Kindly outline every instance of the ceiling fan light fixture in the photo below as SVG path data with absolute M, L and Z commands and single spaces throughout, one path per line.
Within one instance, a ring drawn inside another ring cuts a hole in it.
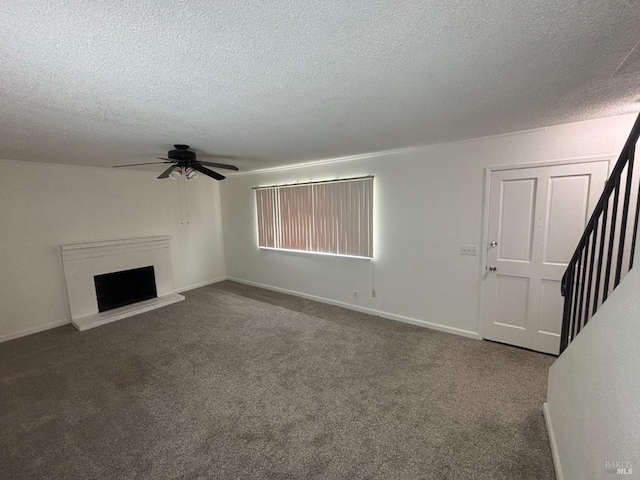
M 187 167 L 185 171 L 185 175 L 188 180 L 192 180 L 198 177 L 199 174 L 197 170 L 196 170 L 191 167 Z
M 173 170 L 169 173 L 169 177 L 174 180 L 179 180 L 182 175 L 182 168 L 178 166 L 177 166 L 173 168 Z

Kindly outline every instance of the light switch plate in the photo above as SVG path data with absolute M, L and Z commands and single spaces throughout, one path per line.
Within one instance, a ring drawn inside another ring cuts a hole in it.
M 462 245 L 461 248 L 461 255 L 477 256 L 477 246 L 473 245 Z

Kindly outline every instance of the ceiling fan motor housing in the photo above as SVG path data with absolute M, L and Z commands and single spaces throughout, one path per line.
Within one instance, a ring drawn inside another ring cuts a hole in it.
M 189 146 L 185 145 L 178 144 L 174 145 L 175 149 L 168 152 L 168 158 L 170 159 L 188 163 L 195 160 L 196 156 L 194 152 L 188 150 Z

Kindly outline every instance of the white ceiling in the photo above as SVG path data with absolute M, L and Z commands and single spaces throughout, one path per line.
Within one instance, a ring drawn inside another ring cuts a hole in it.
M 243 170 L 489 135 L 640 110 L 640 47 L 633 50 L 640 39 L 640 9 L 637 0 L 439 0 L 341 0 L 329 1 L 287 0 L 169 1 L 165 0 L 49 1 L 1 0 L 0 5 L 0 158 L 107 167 L 116 164 L 152 161 L 176 143 L 188 143 L 200 152 L 254 157 L 236 163 Z

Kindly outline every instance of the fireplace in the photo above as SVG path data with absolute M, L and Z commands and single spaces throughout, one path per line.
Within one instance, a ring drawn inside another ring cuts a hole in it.
M 184 300 L 184 296 L 177 294 L 174 290 L 169 236 L 153 236 L 70 244 L 61 246 L 62 257 L 72 324 L 81 331 Z
M 140 268 L 103 274 L 94 276 L 98 307 L 99 312 L 106 311 L 157 297 L 157 291 L 155 281 L 154 266 L 147 266 Z

